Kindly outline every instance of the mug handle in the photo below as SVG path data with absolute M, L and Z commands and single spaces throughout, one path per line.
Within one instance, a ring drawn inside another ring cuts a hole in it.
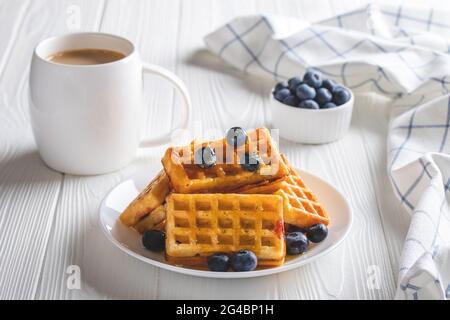
M 188 128 L 189 121 L 192 109 L 190 97 L 187 89 L 185 85 L 180 78 L 173 73 L 159 66 L 147 63 L 143 63 L 142 66 L 143 73 L 148 73 L 158 75 L 170 81 L 173 85 L 178 91 L 181 95 L 183 99 L 183 111 L 181 123 L 178 127 L 174 128 L 169 132 L 165 134 L 151 138 L 149 137 L 144 137 L 141 141 L 139 147 L 146 148 L 153 147 L 164 144 L 170 142 L 171 135 L 175 130 Z

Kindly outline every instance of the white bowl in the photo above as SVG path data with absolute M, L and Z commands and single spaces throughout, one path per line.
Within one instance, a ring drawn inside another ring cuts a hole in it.
M 279 129 L 279 135 L 283 138 L 295 142 L 310 144 L 319 144 L 331 142 L 340 139 L 348 130 L 351 120 L 354 101 L 354 94 L 347 88 L 351 95 L 350 100 L 346 103 L 335 108 L 314 110 L 310 109 L 304 109 L 283 104 L 274 98 L 272 92 L 270 96 L 270 103 L 272 118 L 272 124 L 274 129 Z

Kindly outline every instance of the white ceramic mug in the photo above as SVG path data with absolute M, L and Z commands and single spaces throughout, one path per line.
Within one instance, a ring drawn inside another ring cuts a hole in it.
M 180 128 L 186 128 L 189 122 L 191 107 L 188 91 L 182 81 L 171 72 L 159 66 L 143 63 L 135 47 L 129 40 L 113 35 L 101 33 L 74 33 L 44 40 L 38 44 L 33 53 L 30 75 L 30 112 L 33 131 L 40 155 L 48 166 L 59 171 L 72 174 L 87 175 L 111 172 L 127 165 L 135 155 L 138 147 L 149 147 L 169 142 L 173 131 Z M 178 90 L 183 98 L 184 105 L 180 127 L 162 136 L 140 139 L 140 126 L 142 117 L 143 73 L 157 74 L 170 81 Z M 59 64 L 48 60 L 49 56 L 57 52 L 86 48 L 105 49 L 123 53 L 125 57 L 119 60 L 105 64 L 87 65 Z

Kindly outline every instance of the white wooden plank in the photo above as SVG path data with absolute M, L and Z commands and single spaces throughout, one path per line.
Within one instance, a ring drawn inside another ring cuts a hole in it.
M 38 41 L 50 35 L 61 32 L 66 32 L 66 8 L 71 5 L 84 2 L 76 1 L 18 2 L 9 0 L 6 6 L 3 1 L 0 16 L 2 24 L 1 43 L 7 44 L 1 60 L 4 67 L 0 74 L 1 91 L 0 110 L 0 126 L 2 130 L 0 137 L 0 219 L 1 265 L 0 280 L 0 298 L 33 298 L 38 284 L 43 259 L 61 186 L 61 175 L 47 168 L 38 157 L 29 124 L 27 96 L 28 84 L 28 73 L 32 50 Z M 84 16 L 84 23 L 89 22 L 89 13 Z M 11 16 L 17 19 L 13 21 Z
M 0 30 L 0 39 L 2 39 L 0 46 L 0 70 L 3 71 L 7 62 L 11 57 L 10 53 L 17 35 L 17 33 L 23 19 L 25 13 L 30 2 L 26 0 L 11 2 L 13 1 L 2 0 L 0 3 L 0 13 L 2 20 L 2 27 Z
M 66 175 L 56 213 L 53 232 L 49 242 L 38 298 L 156 298 L 159 270 L 142 263 L 124 254 L 107 241 L 97 225 L 99 204 L 106 193 L 125 177 L 151 161 L 159 161 L 162 151 L 157 148 L 149 150 L 141 150 L 137 159 L 127 168 L 108 175 L 92 177 L 79 177 Z M 178 27 L 175 23 L 167 23 L 166 17 L 171 15 L 176 23 L 178 14 L 178 1 L 134 2 L 131 7 L 129 1 L 109 1 L 104 8 L 100 31 L 122 35 L 130 39 L 136 44 L 144 60 L 161 65 L 175 72 L 176 67 L 176 47 Z M 146 132 L 154 135 L 171 127 L 173 102 L 173 90 L 171 86 L 154 77 L 146 77 L 144 79 L 148 106 L 143 109 L 148 124 Z M 72 264 L 80 267 L 83 284 L 81 290 L 69 290 L 66 285 L 67 277 L 66 270 Z
M 27 89 L 28 67 L 34 45 L 42 38 L 51 34 L 53 28 L 51 24 L 59 23 L 61 27 L 65 25 L 67 3 L 57 2 L 63 6 L 58 19 L 44 19 L 48 15 L 56 14 L 51 9 L 47 10 L 36 2 L 29 6 L 24 13 L 24 17 L 11 53 L 12 57 L 2 76 L 2 82 L 5 94 L 2 107 L 2 120 L 6 120 L 8 135 L 2 135 L 2 141 L 6 146 L 2 153 L 3 158 L 2 163 L 2 196 L 5 197 L 0 203 L 6 207 L 1 213 L 7 217 L 2 226 L 6 231 L 1 233 L 5 251 L 2 255 L 5 272 L 1 275 L 9 280 L 8 284 L 0 287 L 8 289 L 4 296 L 10 298 L 14 297 L 27 298 L 33 297 L 38 281 L 46 244 L 53 218 L 54 211 L 61 184 L 61 175 L 45 167 L 37 155 L 29 127 L 28 120 Z M 54 5 L 49 8 L 59 8 Z M 37 15 L 41 19 L 36 21 Z
M 356 110 L 356 116 L 359 117 L 362 129 L 362 135 L 368 155 L 368 160 L 373 178 L 376 196 L 382 221 L 387 246 L 392 265 L 396 281 L 402 247 L 409 226 L 410 216 L 395 195 L 388 176 L 387 159 L 387 149 L 386 145 L 388 130 L 389 116 L 391 112 L 391 102 L 388 100 L 375 95 L 367 95 L 364 105 Z
M 14 70 L 15 63 L 26 65 L 26 61 L 16 56 L 17 52 L 15 44 L 20 34 L 20 28 L 29 7 L 29 1 L 1 1 L 0 6 L 0 19 L 2 26 L 0 33 L 0 126 L 2 130 L 0 137 L 0 218 L 0 265 L 0 298 L 22 298 L 31 297 L 36 287 L 45 246 L 41 243 L 46 241 L 50 230 L 51 216 L 44 211 L 53 208 L 56 203 L 60 183 L 58 174 L 48 174 L 49 170 L 41 164 L 38 156 L 30 145 L 32 141 L 24 122 L 19 115 L 23 114 L 24 102 L 22 97 L 16 93 L 23 93 L 22 73 L 26 72 L 24 68 Z M 48 194 L 44 196 L 32 190 L 35 185 Z

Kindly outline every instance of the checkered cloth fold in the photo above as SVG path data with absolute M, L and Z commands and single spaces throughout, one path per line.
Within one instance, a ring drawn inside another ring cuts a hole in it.
M 450 168 L 450 145 L 448 141 L 450 122 L 450 30 L 449 13 L 444 11 L 400 6 L 384 6 L 370 5 L 314 24 L 286 17 L 250 16 L 236 18 L 204 38 L 208 48 L 230 64 L 250 74 L 280 81 L 305 72 L 306 68 L 313 67 L 328 77 L 342 83 L 356 92 L 374 92 L 393 99 L 393 110 L 388 141 L 388 167 L 394 191 L 412 217 L 400 260 L 396 298 L 415 299 L 441 299 L 450 298 L 450 212 L 449 208 Z

